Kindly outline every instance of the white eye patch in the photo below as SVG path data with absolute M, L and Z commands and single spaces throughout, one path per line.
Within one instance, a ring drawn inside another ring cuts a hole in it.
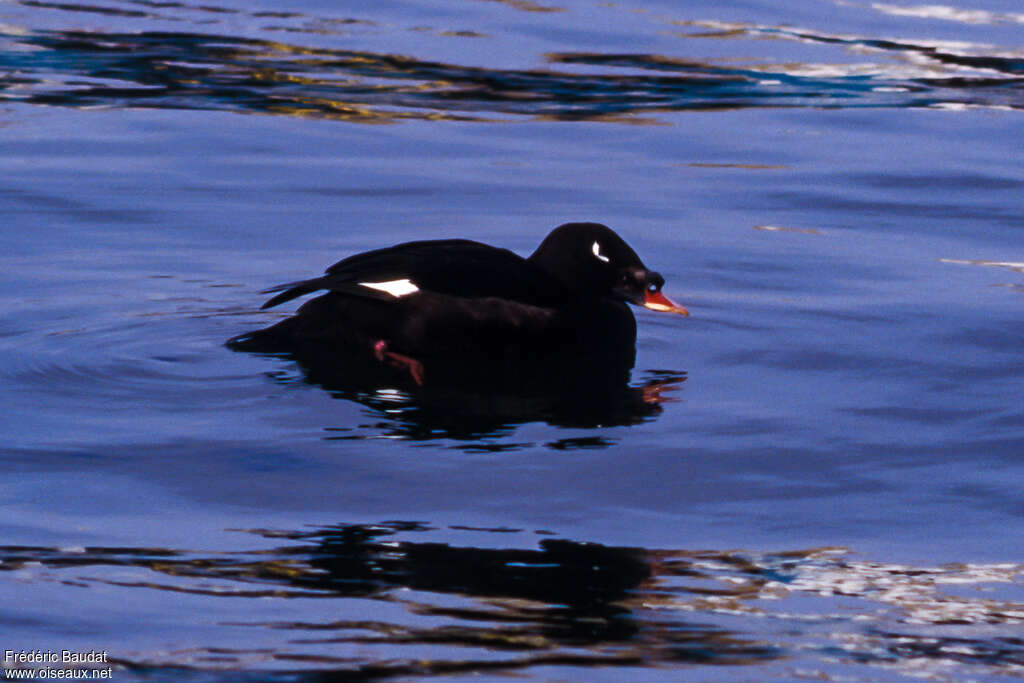
M 600 253 L 600 245 L 596 240 L 592 246 L 592 252 L 595 257 L 602 261 L 607 263 L 611 260 Z
M 357 283 L 361 286 L 385 292 L 397 298 L 419 291 L 419 288 L 407 278 L 397 280 L 378 282 L 363 282 Z

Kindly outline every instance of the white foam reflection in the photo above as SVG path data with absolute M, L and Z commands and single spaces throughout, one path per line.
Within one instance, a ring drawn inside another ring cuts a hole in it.
M 1024 14 L 1014 13 L 999 13 L 982 10 L 971 10 L 958 8 L 945 5 L 925 5 L 903 6 L 880 3 L 872 3 L 871 8 L 888 15 L 929 19 L 934 19 L 972 24 L 1024 23 Z
M 1006 268 L 1020 273 L 1024 273 L 1024 262 L 1006 261 L 999 261 L 979 259 L 972 260 L 943 258 L 938 260 L 943 263 L 995 267 Z

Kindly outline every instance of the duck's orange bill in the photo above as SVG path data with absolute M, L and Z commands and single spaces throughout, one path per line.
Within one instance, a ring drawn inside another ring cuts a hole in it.
M 688 317 L 689 313 L 686 308 L 674 302 L 669 299 L 659 291 L 652 291 L 648 290 L 645 295 L 644 307 L 655 311 L 681 314 Z

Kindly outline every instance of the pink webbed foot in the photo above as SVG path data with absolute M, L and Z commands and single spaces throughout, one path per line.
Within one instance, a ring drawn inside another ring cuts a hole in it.
M 414 358 L 388 350 L 386 341 L 380 340 L 373 344 L 374 355 L 378 361 L 385 363 L 397 369 L 407 371 L 418 386 L 422 386 L 424 378 L 424 368 L 422 363 Z

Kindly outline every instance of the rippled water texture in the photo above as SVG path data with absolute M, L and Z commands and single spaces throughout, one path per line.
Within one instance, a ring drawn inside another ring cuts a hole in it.
M 491 0 L 362 4 L 24 0 L 0 3 L 0 289 L 0 650 L 107 650 L 115 680 L 323 680 L 372 678 L 525 677 L 540 680 L 990 680 L 1024 675 L 1024 412 L 1021 118 L 1024 105 L 1024 12 L 1011 0 L 956 0 L 951 4 L 809 0 L 784 4 Z M 635 367 L 596 367 L 584 349 L 574 363 L 503 365 L 487 375 L 460 366 L 431 368 L 422 388 L 401 373 L 350 359 L 231 352 L 225 339 L 279 320 L 295 308 L 260 311 L 263 288 L 308 277 L 349 254 L 414 239 L 465 237 L 529 254 L 553 226 L 576 219 L 609 223 L 666 279 L 665 292 L 691 309 L 690 318 L 639 311 Z
M 2 565 L 23 581 L 98 589 L 133 589 L 225 601 L 263 599 L 279 603 L 272 614 L 232 610 L 206 644 L 182 650 L 121 655 L 115 664 L 140 673 L 168 667 L 268 667 L 267 680 L 293 680 L 295 670 L 327 668 L 359 678 L 500 672 L 508 675 L 524 669 L 554 672 L 556 667 L 599 667 L 617 678 L 639 676 L 638 668 L 698 665 L 759 667 L 760 676 L 786 675 L 786 660 L 820 658 L 828 662 L 824 671 L 869 671 L 868 666 L 927 678 L 955 668 L 981 675 L 1024 668 L 1024 646 L 1019 638 L 976 638 L 970 627 L 1024 623 L 1020 592 L 999 594 L 1023 568 L 1012 564 L 915 567 L 858 561 L 836 547 L 763 555 L 729 551 L 646 550 L 544 538 L 533 548 L 483 547 L 436 542 L 433 528 L 413 521 L 373 525 L 341 525 L 306 531 L 247 530 L 278 545 L 216 554 L 161 548 L 72 548 L 0 547 Z M 487 536 L 529 537 L 517 528 L 475 529 L 460 527 L 447 532 L 470 542 L 503 545 Z M 751 619 L 763 622 L 756 635 L 744 631 Z
M 543 67 L 510 68 L 487 55 L 490 33 L 410 25 L 403 30 L 486 44 L 442 51 L 495 63 L 457 62 L 399 52 L 332 48 L 339 43 L 418 43 L 387 19 L 157 2 L 127 2 L 98 5 L 24 1 L 24 10 L 82 13 L 87 22 L 102 22 L 94 16 L 112 17 L 133 31 L 47 29 L 26 31 L 10 25 L 4 37 L 9 46 L 0 65 L 12 71 L 4 80 L 4 99 L 76 107 L 139 107 L 263 112 L 368 122 L 412 118 L 497 121 L 510 116 L 562 120 L 656 120 L 659 112 L 757 107 L 895 107 L 972 106 L 1022 108 L 1023 56 L 961 41 L 902 39 L 869 35 L 834 34 L 808 29 L 734 21 L 682 19 L 651 8 L 647 21 L 689 52 L 691 43 L 714 43 L 709 53 L 721 53 L 730 43 L 741 53 L 702 58 L 632 51 L 559 51 L 542 54 Z M 885 14 L 1015 25 L 1024 24 L 1024 14 L 975 13 L 875 4 L 872 10 Z M 596 40 L 622 12 L 621 8 L 580 5 L 577 10 L 593 15 Z M 564 32 L 573 15 L 564 7 L 511 4 L 519 10 L 566 15 L 550 22 Z M 770 51 L 748 45 L 759 41 L 793 43 Z M 250 36 L 230 33 L 241 24 Z

